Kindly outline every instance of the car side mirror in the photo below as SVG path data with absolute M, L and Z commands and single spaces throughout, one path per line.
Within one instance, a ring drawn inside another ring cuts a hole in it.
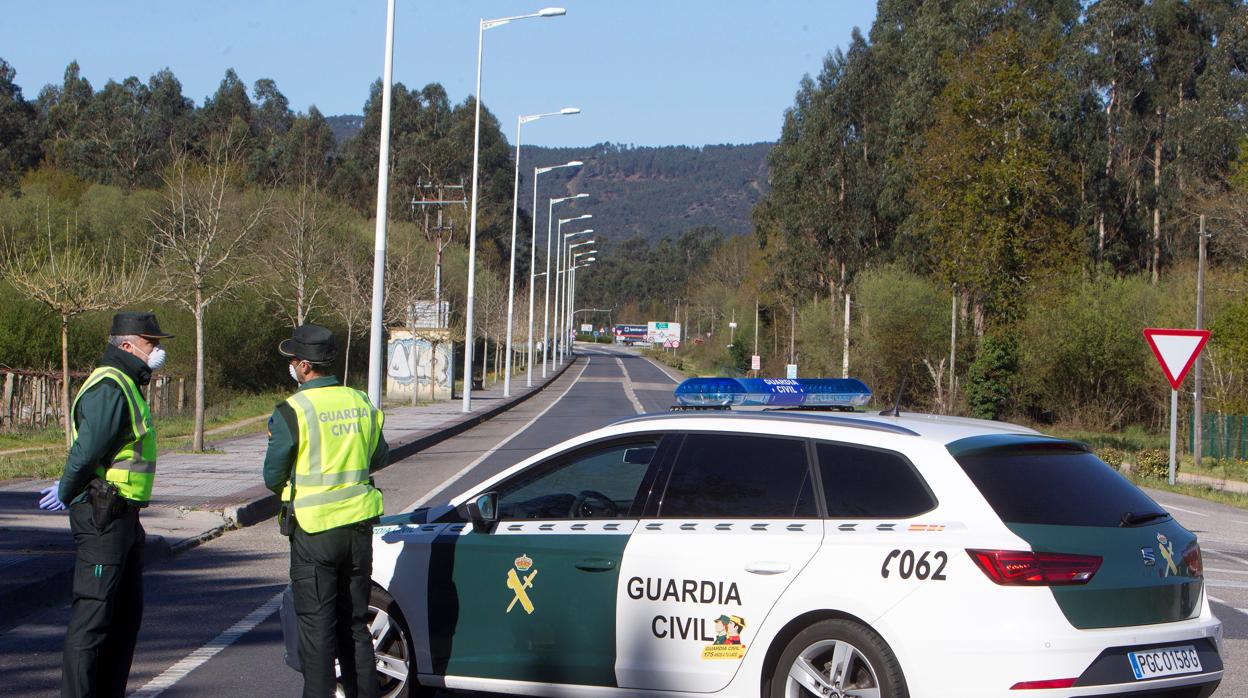
M 475 532 L 488 533 L 498 520 L 498 496 L 496 492 L 488 492 L 467 503 L 468 515 Z

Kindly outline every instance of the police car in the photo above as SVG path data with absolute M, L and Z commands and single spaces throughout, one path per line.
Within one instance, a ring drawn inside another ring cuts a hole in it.
M 376 529 L 372 626 L 379 675 L 387 695 L 419 695 L 437 687 L 540 696 L 934 697 L 939 696 L 1209 696 L 1222 678 L 1221 629 L 1204 594 L 1200 545 L 1164 509 L 1078 443 L 1052 438 L 1012 424 L 923 414 L 810 411 L 864 404 L 871 392 L 857 380 L 690 379 L 676 390 L 686 410 L 626 419 L 534 455 L 446 505 L 386 517 Z M 290 613 L 286 613 L 288 657 L 295 659 Z

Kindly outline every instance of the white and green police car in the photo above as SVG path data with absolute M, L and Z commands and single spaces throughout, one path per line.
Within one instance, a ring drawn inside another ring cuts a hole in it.
M 380 679 L 389 695 L 414 695 L 439 687 L 536 696 L 726 696 L 788 698 L 803 696 L 1209 696 L 1222 678 L 1221 630 L 1203 591 L 1200 546 L 1156 503 L 1081 445 L 1004 423 L 938 416 L 791 411 L 688 411 L 632 418 L 570 440 L 524 461 L 446 505 L 388 517 L 375 529 L 373 627 Z M 685 404 L 855 404 L 868 392 L 858 381 L 769 382 L 693 379 L 677 390 Z

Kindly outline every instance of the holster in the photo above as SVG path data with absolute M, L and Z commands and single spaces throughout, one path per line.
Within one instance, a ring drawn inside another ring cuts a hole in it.
M 98 477 L 89 482 L 87 488 L 88 500 L 91 506 L 91 516 L 92 524 L 101 531 L 126 512 L 129 505 L 119 492 L 115 486 Z
M 293 502 L 287 501 L 283 501 L 280 505 L 278 517 L 279 532 L 283 535 L 289 537 L 293 535 L 296 526 L 295 517 L 295 511 Z

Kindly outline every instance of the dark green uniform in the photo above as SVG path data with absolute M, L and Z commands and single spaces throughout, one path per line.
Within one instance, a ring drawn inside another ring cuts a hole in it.
M 291 538 L 291 576 L 295 607 L 299 628 L 299 653 L 304 675 L 304 696 L 331 697 L 335 689 L 334 656 L 339 658 L 346 695 L 370 698 L 377 695 L 372 638 L 367 629 L 368 603 L 371 581 L 372 519 L 310 534 L 297 524 Z M 296 414 L 288 402 L 278 405 L 269 421 L 269 441 L 264 464 L 264 480 L 269 489 L 281 494 L 291 480 L 299 451 L 299 431 Z M 383 436 L 379 438 L 368 465 L 370 472 L 386 464 L 389 450 Z M 299 388 L 300 392 L 340 385 L 335 377 L 323 377 L 308 381 Z
M 102 529 L 94 525 L 86 487 L 96 476 L 97 467 L 113 463 L 113 456 L 134 440 L 129 404 L 117 383 L 107 379 L 96 384 L 79 397 L 73 416 L 78 434 L 70 450 L 58 490 L 60 500 L 69 504 L 70 523 L 76 546 L 72 610 L 64 647 L 62 696 L 124 696 L 143 611 L 142 560 L 145 533 L 139 520 L 138 505 L 128 505 L 125 512 Z M 140 387 L 149 383 L 151 372 L 141 359 L 109 345 L 99 364 L 120 369 Z

